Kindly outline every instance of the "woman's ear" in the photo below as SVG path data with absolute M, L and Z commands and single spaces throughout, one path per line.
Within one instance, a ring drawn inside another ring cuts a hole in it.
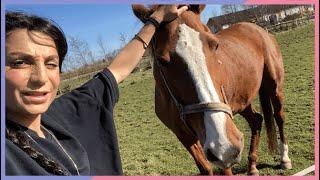
M 204 9 L 205 8 L 205 4 L 201 4 L 197 5 L 189 5 L 189 10 L 190 10 L 197 14 L 201 14 L 201 13 Z
M 133 4 L 132 6 L 133 12 L 137 18 L 141 20 L 144 24 L 146 21 L 153 12 L 153 10 L 148 8 L 143 5 L 139 4 Z

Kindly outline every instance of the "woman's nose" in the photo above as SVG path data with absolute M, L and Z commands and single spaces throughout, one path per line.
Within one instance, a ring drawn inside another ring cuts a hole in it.
M 48 80 L 48 76 L 46 68 L 46 66 L 41 64 L 37 64 L 32 67 L 32 70 L 30 80 L 30 84 L 31 82 L 33 86 L 41 86 L 45 84 Z

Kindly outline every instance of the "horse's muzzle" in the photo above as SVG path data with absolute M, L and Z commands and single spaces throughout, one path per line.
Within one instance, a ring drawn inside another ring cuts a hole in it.
M 220 159 L 215 155 L 214 155 L 210 149 L 207 149 L 205 152 L 205 154 L 208 160 L 220 168 L 225 169 L 223 168 L 228 168 L 235 164 L 240 162 L 241 158 L 241 151 L 235 150 L 232 154 L 228 155 L 229 157 L 224 161 Z

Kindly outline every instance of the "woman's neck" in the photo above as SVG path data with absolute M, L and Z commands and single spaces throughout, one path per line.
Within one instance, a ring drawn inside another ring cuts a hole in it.
M 8 119 L 16 123 L 34 131 L 39 137 L 44 138 L 46 137 L 41 129 L 41 114 L 37 115 L 27 116 L 25 115 L 21 116 L 15 115 L 11 115 L 13 114 L 8 112 L 6 113 L 7 119 Z

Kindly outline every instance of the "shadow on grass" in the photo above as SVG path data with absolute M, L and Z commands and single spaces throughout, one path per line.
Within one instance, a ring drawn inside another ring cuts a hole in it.
M 260 170 L 264 169 L 268 168 L 266 169 L 280 170 L 281 168 L 280 164 L 276 165 L 274 165 L 263 163 L 261 163 L 257 165 L 257 169 Z M 234 175 L 247 175 L 248 168 L 244 167 L 234 167 L 233 169 L 232 167 L 232 171 Z M 222 173 L 222 172 L 223 171 L 219 172 Z
M 280 164 L 276 165 L 272 165 L 264 163 L 259 164 L 257 165 L 257 169 L 261 169 L 270 168 L 276 170 L 282 169 L 281 168 Z

